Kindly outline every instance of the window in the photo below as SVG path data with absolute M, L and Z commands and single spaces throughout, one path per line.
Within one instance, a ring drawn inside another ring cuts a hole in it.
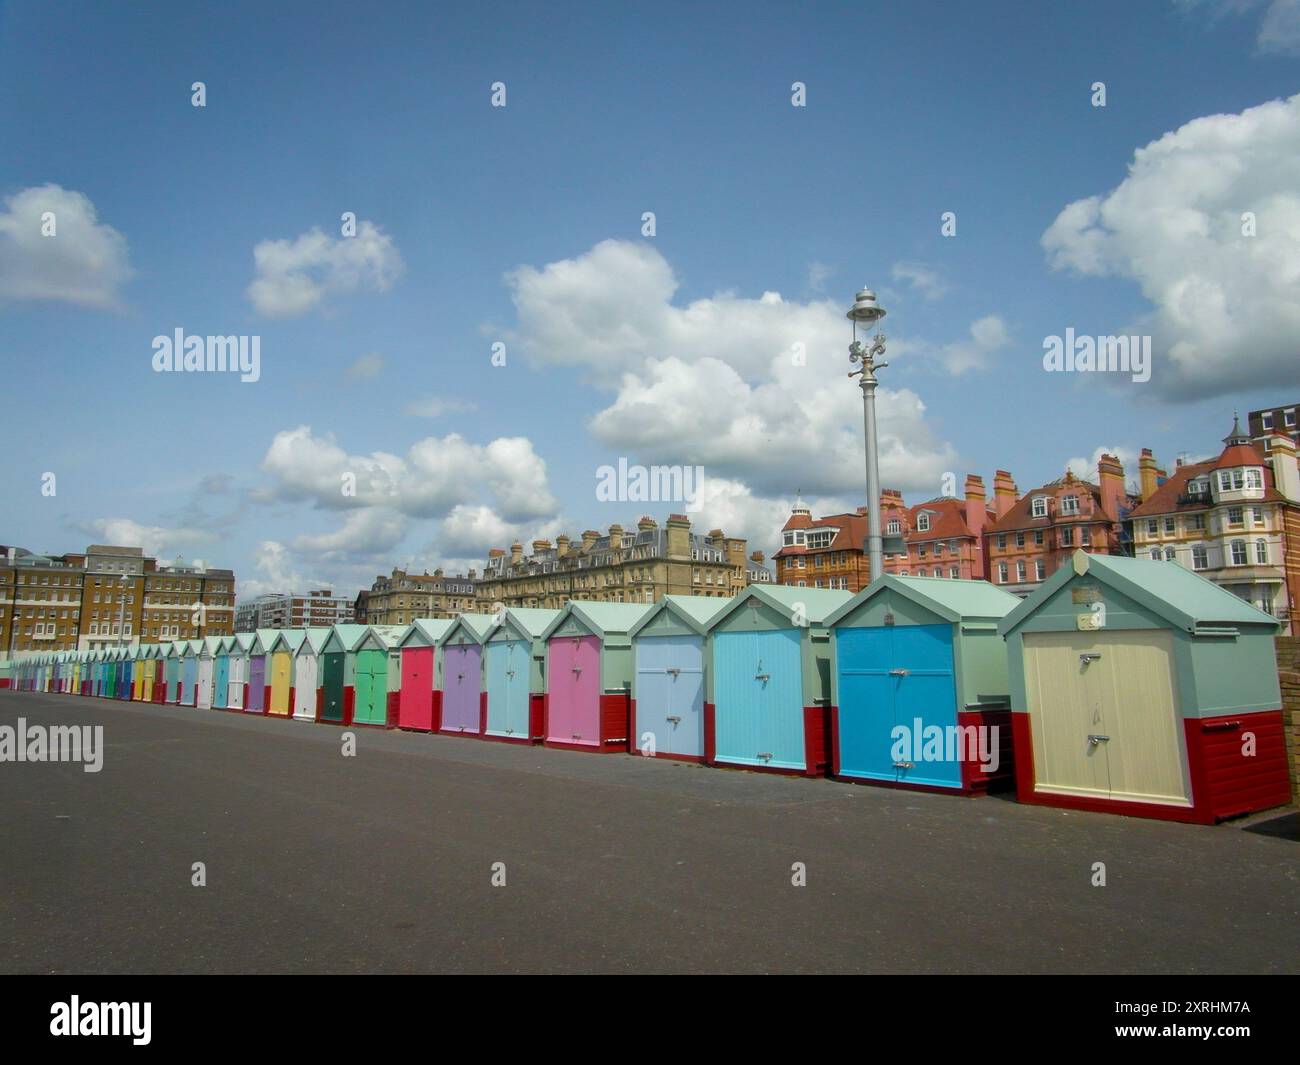
M 923 513 L 917 516 L 917 530 L 922 532 L 929 531 L 930 527 L 930 518 L 929 514 Z
M 1238 526 L 1243 524 L 1243 508 L 1239 506 L 1228 507 L 1228 524 Z
M 935 566 L 933 570 L 933 575 L 936 579 L 942 577 L 942 571 L 940 567 Z
M 1272 412 L 1264 412 L 1261 416 L 1261 428 L 1266 430 L 1273 428 L 1273 416 Z
M 1023 560 L 1017 562 L 1017 581 L 1023 583 L 1026 579 L 1026 564 Z
M 1034 544 L 1041 547 L 1044 543 L 1044 534 L 1043 530 L 1034 530 Z
M 1231 564 L 1235 566 L 1247 565 L 1247 554 L 1245 541 L 1237 539 L 1231 542 L 1230 553 L 1231 551 Z
M 1015 541 L 1016 547 L 1024 547 L 1026 540 L 1025 533 L 1022 531 L 1018 531 L 1015 535 Z
M 1256 564 L 1267 565 L 1269 561 L 1268 548 L 1267 542 L 1262 538 L 1256 540 L 1255 544 L 1256 550 Z
M 1158 547 L 1150 548 L 1149 556 L 1152 561 L 1159 561 L 1161 557 L 1161 552 Z
M 1259 608 L 1264 612 L 1270 615 L 1274 613 L 1274 593 L 1272 589 L 1268 587 L 1261 587 L 1259 595 L 1260 595 Z
M 999 563 L 998 575 L 999 573 L 999 583 L 1006 583 L 1008 576 L 1008 567 L 1006 562 Z
M 1074 542 L 1074 530 L 1071 528 L 1065 528 L 1060 530 L 1060 547 L 1067 547 L 1073 546 Z
M 950 569 L 950 579 L 959 579 L 960 575 L 960 569 L 956 566 L 952 566 Z
M 1294 427 L 1296 424 L 1296 413 L 1295 409 L 1284 411 L 1284 425 L 1287 427 Z
M 807 536 L 807 546 L 811 549 L 820 549 L 829 547 L 834 535 L 830 530 L 809 533 Z
M 1172 515 L 1164 518 L 1164 533 L 1167 535 L 1173 535 L 1176 531 L 1176 519 Z
M 1200 514 L 1197 514 L 1187 517 L 1187 528 L 1191 531 L 1203 531 L 1205 527 L 1205 522 L 1204 515 Z
M 1263 488 L 1263 479 L 1262 470 L 1258 468 L 1247 468 L 1245 471 L 1245 487 L 1249 489 L 1254 489 L 1258 490 Z
M 1042 518 L 1047 516 L 1047 497 L 1039 496 L 1032 499 L 1031 511 L 1033 518 Z
M 1039 560 L 1035 562 L 1036 576 L 1036 580 L 1041 581 L 1045 580 L 1046 576 L 1046 570 L 1045 561 Z
M 997 545 L 999 549 L 1005 549 L 1006 545 L 1006 538 L 1005 534 L 999 534 L 997 538 Z
M 1147 524 L 1147 533 L 1149 536 L 1154 537 L 1158 535 L 1159 527 L 1159 523 L 1158 519 L 1148 519 Z
M 901 526 L 899 521 L 896 519 L 887 523 L 886 532 L 889 535 L 899 535 L 901 531 Z
M 1085 526 L 1081 529 L 1081 546 L 1087 547 L 1091 545 L 1091 531 L 1089 527 Z
M 793 531 L 786 531 L 783 535 L 783 546 L 793 546 L 794 542 L 794 535 Z
M 1164 556 L 1165 560 L 1171 562 L 1175 561 L 1176 555 L 1175 548 L 1171 546 L 1165 548 Z
M 1079 501 L 1077 496 L 1071 495 L 1064 497 L 1061 501 L 1061 514 L 1066 515 L 1077 515 L 1079 512 Z
M 1196 479 L 1188 482 L 1187 487 L 1188 494 L 1197 496 L 1208 494 L 1209 490 L 1209 481 L 1204 479 Z

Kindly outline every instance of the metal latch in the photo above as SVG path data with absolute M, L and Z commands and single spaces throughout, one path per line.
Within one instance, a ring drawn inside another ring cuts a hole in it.
M 756 674 L 755 679 L 766 682 L 770 679 L 770 675 L 765 673 Z
M 910 671 L 902 668 L 897 668 L 889 670 L 889 676 L 905 676 L 909 675 Z
M 668 716 L 666 719 L 667 721 L 675 724 L 679 724 L 682 720 L 680 716 Z
M 1084 652 L 1079 654 L 1080 663 L 1085 665 L 1094 661 L 1100 660 L 1101 656 L 1100 652 Z
M 899 768 L 906 769 L 914 767 L 914 763 L 903 761 L 893 762 L 894 767 Z
M 680 668 L 673 667 L 665 670 L 666 673 L 671 675 L 675 677 L 679 675 L 681 671 Z
M 1110 737 L 1106 735 L 1090 734 L 1088 737 L 1089 746 L 1096 746 L 1103 741 L 1108 741 Z
M 582 667 L 576 666 L 571 667 L 572 671 L 579 674 L 582 672 Z

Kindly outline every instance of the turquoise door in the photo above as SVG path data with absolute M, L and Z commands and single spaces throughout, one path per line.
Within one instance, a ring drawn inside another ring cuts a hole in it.
M 223 709 L 227 707 L 230 665 L 230 658 L 228 654 L 222 654 L 215 659 L 213 707 Z
M 652 742 L 656 753 L 698 757 L 703 754 L 703 661 L 702 638 L 695 636 L 655 636 L 636 640 L 637 696 L 637 714 L 635 744 L 639 750 L 645 750 L 647 743 Z
M 502 640 L 489 643 L 486 649 L 486 664 L 488 701 L 487 734 L 529 739 L 529 729 L 530 647 L 526 640 Z
M 952 788 L 961 787 L 962 737 L 956 732 L 957 714 L 951 624 L 838 629 L 836 634 L 839 669 L 839 732 L 840 770 L 843 775 Z
M 722 762 L 802 770 L 806 768 L 802 699 L 800 633 L 792 628 L 765 632 L 718 632 L 714 638 L 716 759 Z

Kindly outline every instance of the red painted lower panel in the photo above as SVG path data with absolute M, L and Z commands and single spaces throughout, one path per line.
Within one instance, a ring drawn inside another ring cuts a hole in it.
M 435 689 L 432 693 L 431 720 L 431 731 L 435 733 L 441 731 L 442 711 L 442 701 L 443 692 Z
M 970 727 L 988 729 L 990 747 L 996 736 L 996 768 L 985 769 L 980 760 L 965 760 L 961 763 L 963 792 L 975 794 L 1015 788 L 1015 749 L 1010 709 L 982 709 L 957 712 L 957 725 L 963 729 Z M 995 761 L 990 757 L 990 766 Z
M 479 724 L 478 735 L 480 738 L 485 737 L 487 729 L 488 696 L 486 691 L 480 691 Z
M 716 705 L 706 701 L 703 706 L 704 722 L 704 735 L 703 739 L 704 745 L 703 763 L 707 765 L 714 764 L 716 757 Z
M 617 750 L 625 752 L 636 749 L 629 730 L 630 718 L 630 697 L 627 692 L 611 694 L 601 694 L 599 706 L 600 718 L 600 749 L 604 751 Z
M 400 714 L 400 691 L 387 692 L 386 717 L 387 715 L 386 727 L 390 729 L 394 729 L 398 727 Z
M 264 686 L 262 707 L 261 714 L 264 716 L 269 716 L 272 699 L 271 692 L 271 685 L 268 684 Z
M 292 684 L 289 689 L 288 698 L 288 707 L 287 712 L 288 716 L 293 717 L 295 712 L 296 702 L 296 688 Z
M 1192 806 L 1186 807 L 1039 792 L 1036 788 L 1033 759 L 1032 724 L 1026 712 L 1011 713 L 1018 801 L 1027 803 L 1184 822 L 1206 824 L 1289 803 L 1290 795 L 1282 736 L 1281 711 L 1208 718 L 1184 718 Z M 1255 735 L 1255 755 L 1242 754 L 1242 742 L 1246 731 Z
M 825 775 L 829 764 L 831 707 L 810 707 L 804 706 L 803 711 L 804 718 L 805 764 L 804 775 L 815 777 Z
M 355 688 L 352 686 L 344 686 L 344 701 L 342 725 L 345 727 L 351 727 L 354 723 L 355 697 Z
M 530 740 L 534 743 L 541 743 L 545 736 L 545 714 L 546 710 L 545 697 L 544 693 L 530 693 L 529 702 Z
M 325 695 L 324 688 L 322 687 L 317 689 L 316 694 L 316 702 L 315 719 L 316 723 L 320 723 L 322 718 L 325 702 Z

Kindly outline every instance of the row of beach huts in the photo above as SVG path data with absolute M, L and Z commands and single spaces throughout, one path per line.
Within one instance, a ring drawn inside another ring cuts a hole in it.
M 1290 802 L 1274 641 L 1276 620 L 1177 564 L 1080 553 L 1025 601 L 985 582 L 885 575 L 859 593 L 755 584 L 733 598 L 667 596 L 652 606 L 572 600 L 563 610 L 521 609 L 416 621 L 407 627 L 342 624 L 326 629 L 271 630 L 158 645 L 26 656 L 12 664 L 13 687 L 264 715 L 299 721 L 393 728 L 595 752 L 619 752 L 966 795 L 1013 786 L 1020 801 L 1205 824 Z

